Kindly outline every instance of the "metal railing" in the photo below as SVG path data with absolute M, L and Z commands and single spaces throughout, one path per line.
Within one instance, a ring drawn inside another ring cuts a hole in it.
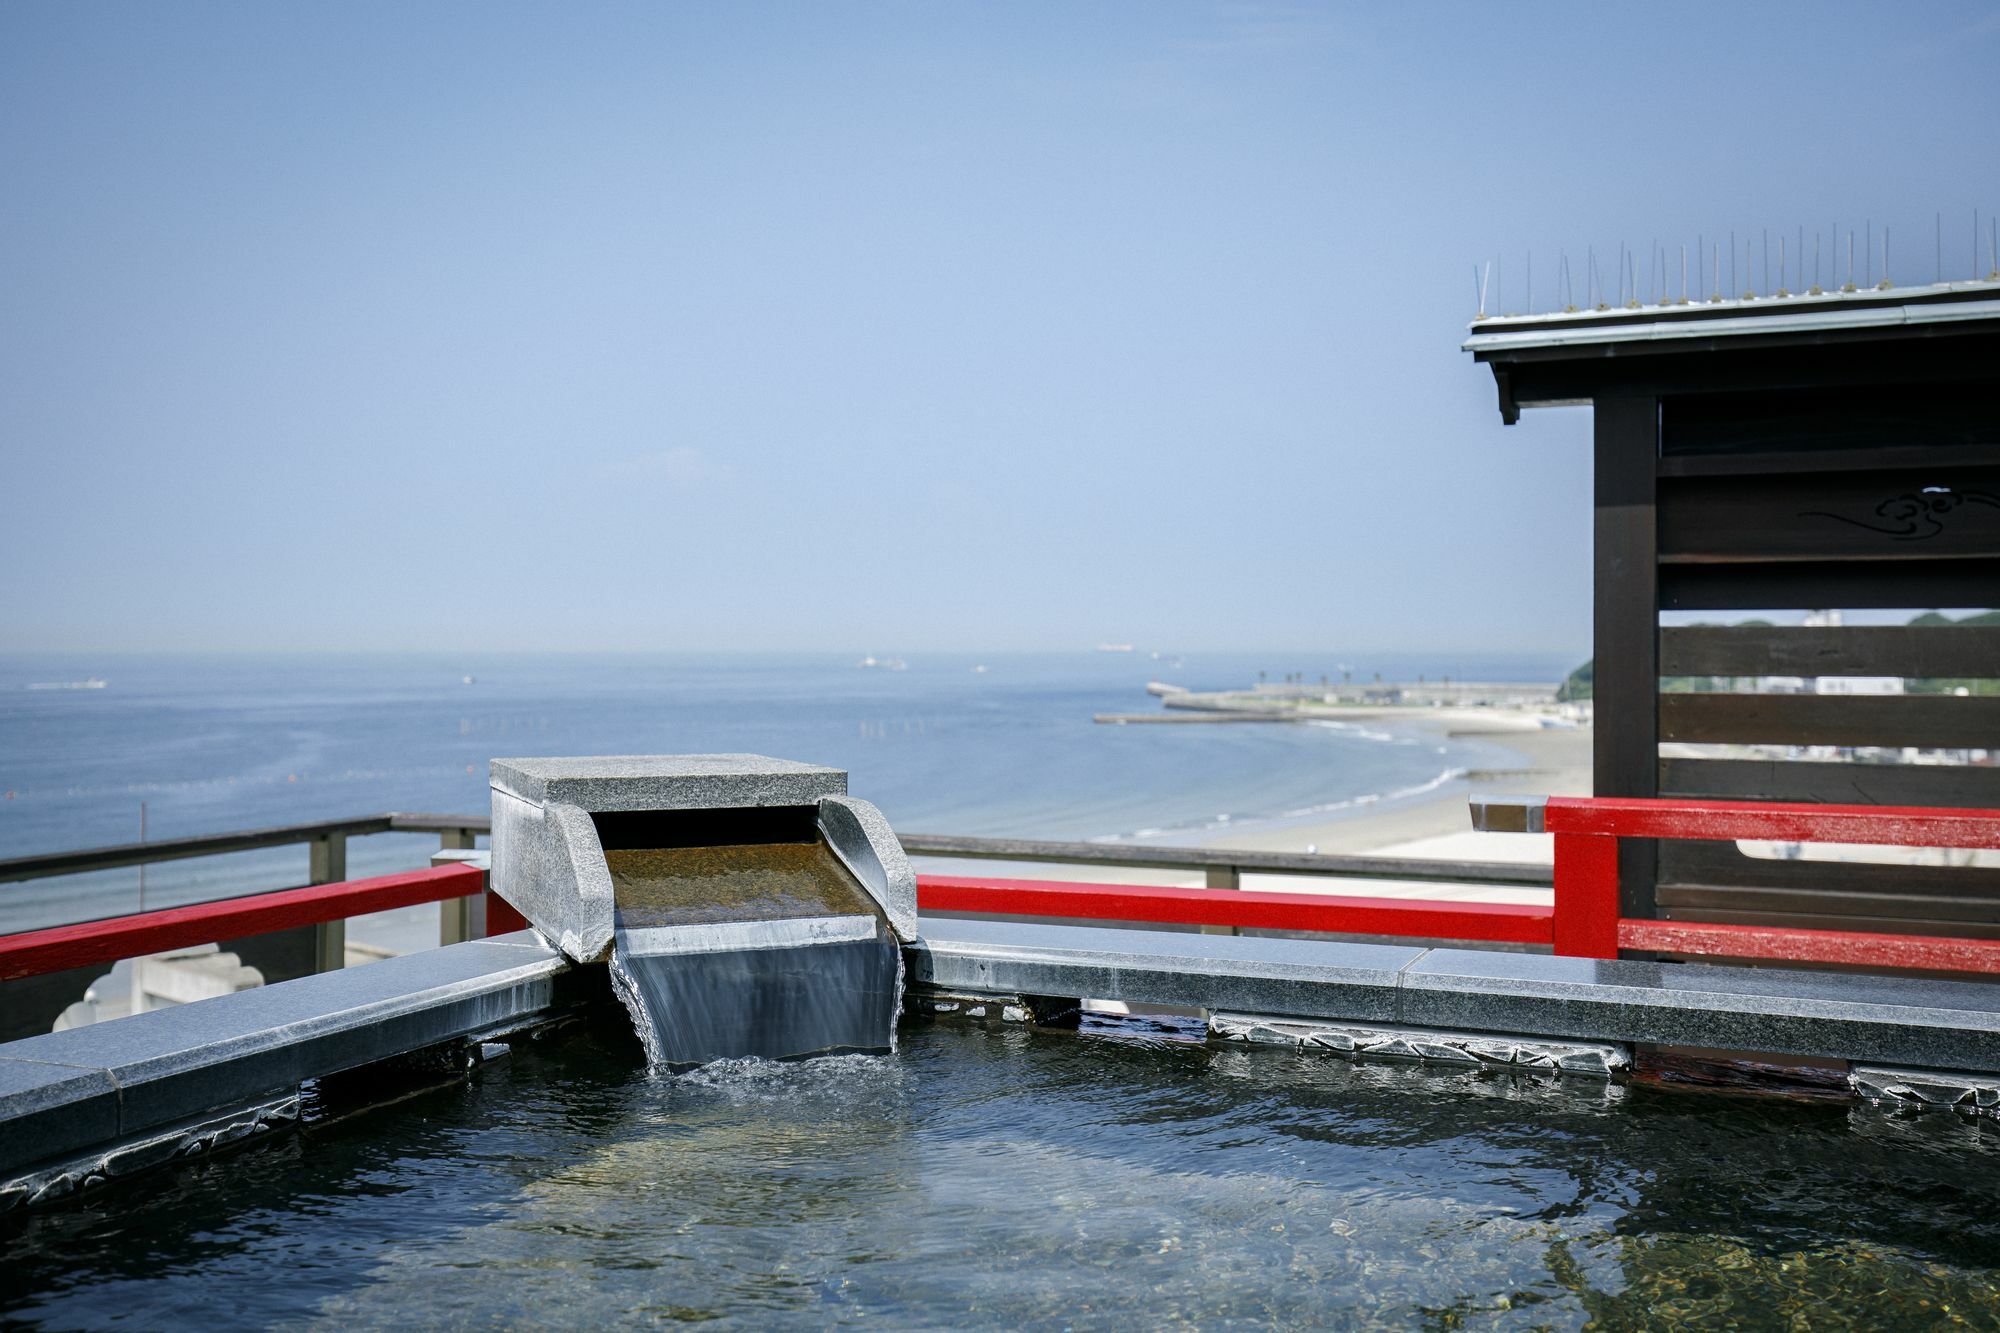
M 1203 872 L 1209 888 L 1240 889 L 1242 874 L 1251 873 L 1549 888 L 1554 884 L 1550 868 L 1541 865 L 1306 853 L 1283 853 L 1214 848 L 1190 848 L 901 833 L 899 840 L 908 855 L 957 860 L 985 860 Z
M 932 910 L 1173 924 L 1550 944 L 1558 955 L 1615 960 L 1622 951 L 1988 974 L 2000 972 L 2000 941 L 1624 918 L 1618 909 L 1617 848 L 1620 838 L 1771 839 L 2000 849 L 2000 811 L 1657 799 L 1474 797 L 1471 822 L 1490 832 L 1551 832 L 1556 844 L 1554 872 L 1536 866 L 919 835 L 901 839 L 916 856 L 1203 871 L 1205 887 L 1183 888 L 919 875 L 919 905 Z M 135 864 L 159 848 L 176 858 L 306 842 L 327 846 L 326 865 L 344 860 L 345 837 L 387 831 L 436 831 L 451 850 L 465 849 L 488 821 L 466 816 L 384 815 L 156 844 L 134 844 L 0 862 L 0 880 L 18 880 Z M 1241 890 L 1243 872 L 1555 887 L 1551 906 L 1396 900 Z M 261 914 L 258 924 L 342 918 L 366 896 L 412 902 L 474 896 L 483 878 L 454 880 L 448 869 L 314 889 L 283 891 L 231 910 Z M 39 931 L 31 972 L 86 948 L 101 952 L 168 930 L 202 932 L 187 919 L 219 911 L 212 905 Z M 27 936 L 8 937 L 25 951 Z
M 0 859 L 0 884 L 297 845 L 308 846 L 308 886 L 344 883 L 348 878 L 348 838 L 395 832 L 437 834 L 441 851 L 472 850 L 478 835 L 490 832 L 489 817 L 403 813 L 387 813 L 340 820 L 313 822 Z M 330 971 L 344 966 L 347 952 L 345 915 L 318 922 L 315 938 L 316 971 Z M 449 900 L 441 905 L 440 940 L 447 943 L 477 934 L 476 911 L 467 903 Z
M 485 895 L 485 875 L 475 865 L 448 864 L 391 875 L 269 892 L 8 935 L 0 935 L 0 981 L 8 981 L 225 940 L 261 935 L 303 926 L 326 927 L 343 924 L 348 917 L 433 902 L 446 907 Z M 345 963 L 326 959 L 323 934 L 317 971 L 336 970 Z M 455 943 L 448 923 L 441 943 Z
M 441 850 L 472 849 L 476 836 L 490 833 L 490 819 L 482 816 L 386 813 L 340 820 L 322 821 L 173 839 L 140 842 L 0 859 L 0 883 L 14 882 L 300 844 L 309 844 L 311 884 L 338 882 L 345 879 L 346 845 L 348 838 L 393 832 L 439 834 Z
M 1545 866 L 1427 859 L 1285 853 L 908 833 L 899 839 L 913 857 L 1200 873 L 1207 889 L 1240 891 L 1245 873 L 1518 887 L 1551 888 L 1551 871 Z M 490 817 L 393 812 L 349 818 L 0 859 L 0 884 L 303 844 L 309 847 L 308 886 L 337 884 L 347 880 L 347 840 L 383 833 L 435 833 L 443 852 L 472 850 L 477 837 L 490 834 Z M 441 939 L 447 942 L 480 934 L 476 897 L 442 903 Z M 317 969 L 323 971 L 343 967 L 347 949 L 345 916 L 322 921 L 317 930 Z M 1208 929 L 1234 933 L 1253 920 L 1211 924 Z M 929 876 L 933 894 L 941 892 L 942 878 Z M 1257 910 L 1248 898 L 1239 905 L 1244 913 Z
M 957 860 L 984 860 L 1202 872 L 1209 888 L 1238 888 L 1244 872 L 1548 888 L 1553 882 L 1549 868 L 1535 865 L 1366 856 L 1307 854 L 905 833 L 898 837 L 908 855 Z M 311 884 L 344 880 L 348 838 L 391 832 L 436 833 L 442 850 L 471 849 L 477 836 L 490 834 L 490 819 L 484 816 L 388 813 L 353 818 L 0 859 L 0 883 L 12 882 L 291 845 L 311 845 Z

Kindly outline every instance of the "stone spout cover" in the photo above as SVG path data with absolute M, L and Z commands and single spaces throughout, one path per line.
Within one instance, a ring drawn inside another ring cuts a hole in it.
M 871 803 L 846 796 L 847 774 L 842 770 L 747 754 L 494 759 L 492 765 L 491 887 L 566 955 L 579 962 L 600 962 L 610 955 L 614 922 L 613 883 L 593 816 L 598 813 L 812 807 L 821 837 L 883 912 L 897 937 L 907 942 L 916 938 L 916 876 L 886 820 Z

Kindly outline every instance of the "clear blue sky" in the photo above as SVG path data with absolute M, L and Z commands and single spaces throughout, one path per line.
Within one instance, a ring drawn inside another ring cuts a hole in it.
M 1489 376 L 1459 351 L 1479 259 L 1503 252 L 1513 307 L 1530 247 L 1545 302 L 1557 252 L 1862 220 L 1895 226 L 1901 280 L 1930 280 L 1933 213 L 1945 214 L 1948 264 L 1968 270 L 1972 210 L 2000 208 L 2000 9 L 1978 5 L 1484 6 L 1105 4 L 42 4 L 0 6 L 0 648 L 1046 649 L 1117 640 L 1181 649 L 1588 651 L 1588 416 L 1570 409 L 1500 426 Z

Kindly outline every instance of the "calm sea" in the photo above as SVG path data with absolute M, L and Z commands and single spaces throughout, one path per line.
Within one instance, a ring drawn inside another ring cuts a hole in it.
M 1134 654 L 1082 653 L 1057 656 L 911 657 L 906 669 L 860 668 L 853 656 L 715 657 L 0 657 L 0 857 L 136 840 L 144 803 L 148 837 L 166 838 L 392 810 L 476 814 L 488 810 L 487 761 L 502 755 L 747 751 L 847 768 L 852 792 L 877 802 L 897 827 L 918 832 L 1193 841 L 1230 827 L 1422 788 L 1457 770 L 1508 762 L 1499 748 L 1391 727 L 1094 725 L 1093 713 L 1156 708 L 1143 689 L 1153 677 L 1196 688 L 1234 687 L 1295 670 L 1314 680 L 1343 664 L 1292 656 L 1188 657 L 1177 666 Z M 0 887 L 0 930 L 134 910 L 139 872 L 125 870 Z M 149 908 L 303 880 L 302 848 L 155 866 L 146 873 Z M 1448 672 L 1460 678 L 1557 679 L 1564 665 L 1553 660 L 1470 658 L 1355 663 L 1387 677 Z M 421 864 L 434 838 L 390 834 L 350 844 L 350 874 Z M 37 688 L 102 678 L 103 689 Z

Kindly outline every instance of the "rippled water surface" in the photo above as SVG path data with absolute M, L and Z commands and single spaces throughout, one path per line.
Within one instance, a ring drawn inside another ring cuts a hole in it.
M 0 1314 L 52 1326 L 557 1324 L 716 1319 L 751 1327 L 855 1321 L 900 1326 L 1147 1327 L 1230 1323 L 1404 1327 L 1917 1327 L 2000 1324 L 2000 1163 L 1993 1129 L 1942 1115 L 1906 1119 L 1837 1106 L 1346 1062 L 1288 1052 L 997 1029 L 910 1028 L 898 1056 L 719 1065 L 678 1077 L 646 1073 L 629 1038 L 606 1025 L 556 1046 L 529 1046 L 455 1087 L 8 1225 Z

